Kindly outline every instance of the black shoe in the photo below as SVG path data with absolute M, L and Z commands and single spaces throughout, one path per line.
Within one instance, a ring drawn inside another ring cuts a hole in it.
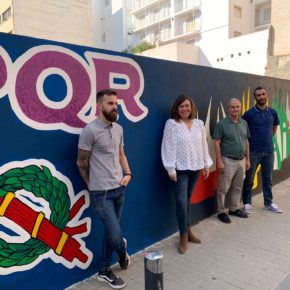
M 229 215 L 233 215 L 241 218 L 248 218 L 248 215 L 241 210 L 239 209 L 238 209 L 234 211 L 229 211 Z
M 217 215 L 217 216 L 220 221 L 224 223 L 229 223 L 227 224 L 231 223 L 231 221 L 227 214 L 225 213 L 221 213 Z
M 111 288 L 116 289 L 120 289 L 125 287 L 126 285 L 126 284 L 122 279 L 117 276 L 116 277 L 110 268 L 109 268 L 104 271 L 99 271 L 97 274 L 97 279 L 102 282 L 107 282 L 110 286 Z
M 130 258 L 127 252 L 128 251 L 124 251 L 126 252 L 118 256 L 118 260 L 120 267 L 124 270 L 125 270 L 129 267 L 130 263 Z M 127 242 L 125 238 L 123 238 L 125 246 L 125 249 L 127 249 Z

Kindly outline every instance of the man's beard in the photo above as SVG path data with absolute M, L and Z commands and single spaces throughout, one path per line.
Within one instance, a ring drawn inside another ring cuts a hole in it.
M 263 99 L 264 100 L 260 100 L 256 99 L 256 101 L 260 106 L 261 104 L 261 106 L 266 104 L 267 101 Z
M 110 122 L 115 122 L 117 119 L 118 115 L 118 111 L 115 109 L 111 110 L 110 112 L 108 112 L 104 110 L 102 112 L 105 118 Z

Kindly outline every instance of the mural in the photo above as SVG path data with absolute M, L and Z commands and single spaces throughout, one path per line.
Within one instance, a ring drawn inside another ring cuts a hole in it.
M 0 168 L 0 211 L 1 223 L 6 227 L 14 230 L 18 235 L 16 236 L 4 235 L 4 239 L 0 239 L 0 262 L 1 274 L 7 274 L 19 271 L 24 271 L 29 269 L 40 263 L 43 259 L 50 258 L 56 263 L 61 263 L 69 268 L 76 266 L 84 269 L 87 268 L 92 258 L 92 253 L 86 248 L 80 236 L 87 236 L 90 230 L 91 220 L 88 218 L 80 219 L 84 209 L 88 206 L 89 202 L 88 193 L 85 191 L 75 195 L 70 181 L 54 169 L 53 165 L 44 160 L 27 160 L 22 162 L 14 162 L 6 164 Z
M 281 122 L 275 137 L 275 182 L 289 176 L 289 121 L 290 117 L 288 94 L 290 87 L 289 81 L 251 75 L 154 59 L 39 39 L 12 35 L 0 34 L 0 128 L 2 136 L 0 147 L 0 260 L 1 290 L 12 289 L 63 289 L 94 274 L 99 263 L 103 227 L 90 208 L 87 189 L 78 172 L 76 161 L 78 137 L 83 127 L 97 116 L 95 95 L 97 91 L 108 87 L 118 92 L 119 110 L 119 122 L 124 127 L 125 149 L 134 177 L 127 190 L 122 222 L 122 227 L 128 243 L 129 253 L 133 253 L 176 232 L 177 228 L 173 207 L 173 200 L 166 171 L 162 167 L 160 148 L 164 125 L 169 116 L 170 108 L 175 98 L 182 93 L 192 96 L 197 105 L 199 118 L 205 122 L 211 157 L 215 159 L 211 134 L 217 121 L 225 116 L 225 106 L 229 98 L 234 97 L 241 99 L 244 111 L 254 105 L 251 92 L 258 85 L 265 86 L 269 92 L 271 105 L 278 111 Z M 207 181 L 201 176 L 192 199 L 192 223 L 215 213 L 214 198 L 218 173 L 213 165 Z M 259 180 L 257 176 L 255 185 L 259 190 Z
M 81 128 L 86 124 L 94 119 L 96 112 L 95 98 L 97 85 L 98 89 L 110 87 L 117 91 L 121 91 L 118 96 L 120 104 L 126 117 L 132 121 L 136 122 L 147 116 L 147 109 L 139 100 L 143 91 L 144 83 L 142 72 L 137 64 L 128 58 L 117 56 L 113 56 L 90 52 L 85 53 L 86 61 L 74 52 L 59 46 L 47 45 L 41 45 L 28 50 L 13 63 L 5 50 L 1 48 L 0 66 L 1 76 L 0 86 L 1 97 L 8 95 L 13 110 L 21 121 L 33 128 L 41 130 L 55 130 L 59 129 L 72 133 L 80 133 Z M 64 82 L 66 89 L 64 96 L 53 95 L 53 100 L 48 97 L 45 91 L 45 81 L 51 76 L 59 76 Z

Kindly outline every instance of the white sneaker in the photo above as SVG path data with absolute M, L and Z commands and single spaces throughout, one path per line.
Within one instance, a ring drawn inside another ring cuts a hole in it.
M 245 204 L 244 207 L 244 213 L 249 214 L 253 213 L 252 212 L 252 208 L 251 204 Z
M 277 204 L 272 203 L 271 205 L 267 206 L 265 206 L 265 209 L 267 209 L 275 213 L 282 213 L 283 211 L 279 208 Z

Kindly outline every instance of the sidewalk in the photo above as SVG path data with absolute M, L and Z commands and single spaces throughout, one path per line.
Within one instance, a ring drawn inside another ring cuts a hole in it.
M 283 210 L 283 214 L 276 214 L 263 209 L 263 201 L 261 193 L 253 199 L 253 212 L 247 220 L 231 216 L 232 224 L 222 224 L 215 215 L 202 221 L 192 229 L 202 241 L 201 245 L 189 244 L 188 252 L 182 255 L 177 252 L 176 245 L 178 241 L 178 234 L 174 235 L 132 256 L 130 268 L 126 271 L 119 270 L 118 265 L 114 267 L 117 273 L 127 284 L 126 290 L 144 290 L 144 251 L 159 250 L 164 254 L 163 267 L 164 290 L 275 290 L 290 290 L 290 178 L 273 187 L 274 200 Z M 107 290 L 111 288 L 98 281 L 95 275 L 66 289 L 73 290 L 85 289 L 90 290 Z

